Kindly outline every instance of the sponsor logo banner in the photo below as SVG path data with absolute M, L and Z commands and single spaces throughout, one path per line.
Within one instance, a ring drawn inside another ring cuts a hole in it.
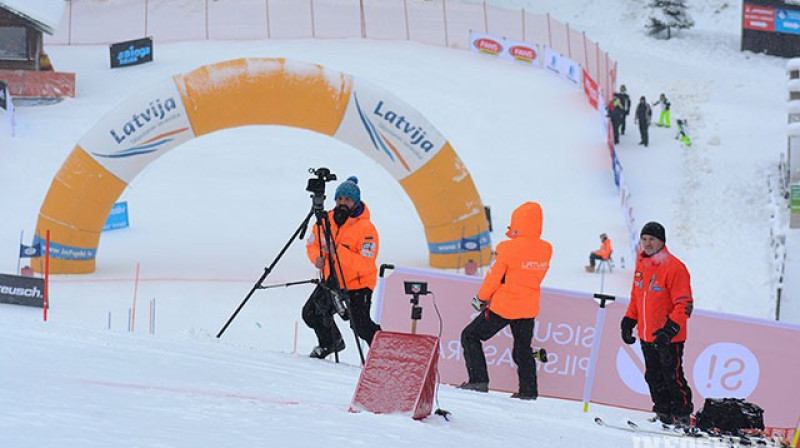
M 545 68 L 555 73 L 560 75 L 561 55 L 551 48 L 546 46 L 545 51 L 545 58 L 544 65 L 545 63 Z
M 590 104 L 597 110 L 599 106 L 599 92 L 597 84 L 585 70 L 583 70 L 583 81 L 584 91 Z
M 12 304 L 37 307 L 42 308 L 44 305 L 44 279 L 40 278 L 0 274 L 0 303 Z
M 775 9 L 768 7 L 758 5 L 754 5 L 745 3 L 744 8 L 744 12 L 743 25 L 745 29 L 749 29 L 761 31 L 774 32 L 775 30 Z
M 796 10 L 792 10 L 778 9 L 776 12 L 775 31 L 790 34 L 800 34 L 800 11 Z
M 110 64 L 111 68 L 116 68 L 142 64 L 153 61 L 153 41 L 151 37 L 117 43 L 110 45 Z
M 559 72 L 563 77 L 577 86 L 581 85 L 583 71 L 578 62 L 562 55 L 560 59 L 561 64 L 559 68 Z
M 114 204 L 105 224 L 102 231 L 105 231 L 129 227 L 128 206 L 126 200 L 118 203 Z
M 49 251 L 50 257 L 59 259 L 74 260 L 93 260 L 96 256 L 97 249 L 83 248 L 64 245 L 56 243 L 51 241 Z M 38 236 L 34 236 L 33 245 L 40 245 L 43 249 L 43 254 L 46 250 L 46 241 Z
M 485 33 L 470 31 L 470 40 L 471 44 L 470 47 L 473 51 L 494 56 L 501 56 L 504 52 L 505 47 L 504 45 L 505 39 Z
M 366 81 L 354 78 L 351 97 L 341 124 L 334 137 L 359 149 L 380 164 L 398 180 L 405 178 L 429 161 L 446 143 L 444 136 L 416 110 L 398 98 Z
M 169 79 L 156 86 L 128 98 L 125 103 L 98 121 L 79 143 L 95 160 L 109 171 L 128 184 L 145 166 L 171 149 L 195 137 L 180 95 L 173 81 Z
M 689 321 L 689 339 L 685 346 L 684 367 L 686 377 L 694 393 L 695 408 L 700 409 L 705 397 L 728 396 L 748 399 L 769 410 L 764 421 L 771 428 L 793 428 L 797 418 L 794 402 L 786 399 L 787 393 L 797 390 L 797 380 L 786 372 L 800 371 L 800 358 L 787 355 L 787 347 L 800 347 L 800 326 L 697 310 Z M 627 299 L 618 298 L 617 302 L 606 308 L 601 335 L 595 327 L 600 307 L 585 293 L 541 288 L 541 312 L 536 319 L 533 346 L 546 348 L 550 357 L 547 363 L 537 363 L 540 395 L 579 400 L 583 397 L 592 346 L 598 344 L 598 357 L 591 396 L 592 402 L 648 411 L 652 405 L 644 377 L 641 351 L 638 347 L 625 345 L 619 337 L 619 323 L 627 307 Z M 481 285 L 481 279 L 436 271 L 400 267 L 379 282 L 376 307 L 381 326 L 386 330 L 409 332 L 411 327 L 408 311 L 408 297 L 404 293 L 404 281 L 427 281 L 429 290 L 435 292 L 436 305 L 442 318 L 439 372 L 444 383 L 457 384 L 467 379 L 459 333 L 478 315 L 468 303 Z M 518 383 L 516 368 L 511 355 L 513 340 L 508 327 L 483 344 L 493 389 L 516 392 Z M 424 313 L 417 325 L 418 334 L 440 335 L 438 313 Z M 433 307 L 433 295 L 420 297 L 420 307 Z
M 19 258 L 29 258 L 38 257 L 42 256 L 43 250 L 41 244 L 37 244 L 29 246 L 22 244 L 21 243 L 20 248 Z
M 476 52 L 497 56 L 503 59 L 519 61 L 525 63 L 538 67 L 540 65 L 539 46 L 534 44 L 511 40 L 502 37 L 480 32 L 470 31 L 470 48 Z

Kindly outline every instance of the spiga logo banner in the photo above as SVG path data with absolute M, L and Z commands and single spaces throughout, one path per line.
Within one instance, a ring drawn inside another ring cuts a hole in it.
M 174 82 L 167 80 L 161 84 L 131 97 L 122 105 L 118 107 L 98 122 L 79 144 L 86 151 L 100 164 L 128 184 L 146 165 L 169 150 L 194 137 L 183 103 Z
M 362 80 L 354 79 L 351 97 L 341 124 L 334 137 L 360 149 L 383 166 L 398 180 L 404 178 L 414 172 L 434 156 L 446 144 L 446 139 L 417 111 L 396 97 Z

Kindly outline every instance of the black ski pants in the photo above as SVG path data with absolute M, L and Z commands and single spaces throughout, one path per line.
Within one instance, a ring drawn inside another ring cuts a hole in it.
M 325 347 L 332 347 L 342 336 L 334 320 L 333 316 L 336 311 L 331 294 L 321 286 L 317 286 L 305 304 L 302 310 L 302 317 L 307 326 L 314 330 L 320 346 Z M 370 314 L 372 289 L 364 288 L 348 292 L 349 300 L 348 314 L 356 334 L 370 345 L 376 332 L 380 330 L 380 326 L 372 320 Z
M 654 343 L 640 342 L 645 360 L 645 380 L 649 386 L 654 412 L 679 416 L 689 415 L 693 411 L 692 394 L 684 375 L 683 362 L 684 342 L 672 343 L 664 348 L 658 348 Z
M 642 144 L 646 147 L 649 145 L 649 124 L 643 120 L 640 120 L 639 123 L 640 139 Z
M 513 344 L 512 357 L 517 366 L 520 394 L 538 396 L 538 389 L 535 360 L 531 346 L 535 322 L 535 318 L 508 320 L 488 310 L 484 310 L 461 332 L 461 342 L 464 353 L 464 357 L 470 383 L 489 383 L 489 377 L 482 342 L 491 338 L 506 326 L 510 325 L 513 337 Z

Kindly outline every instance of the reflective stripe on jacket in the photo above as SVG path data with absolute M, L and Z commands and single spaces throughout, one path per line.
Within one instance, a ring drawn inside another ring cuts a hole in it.
M 662 250 L 650 257 L 646 257 L 643 251 L 638 254 L 631 295 L 631 299 L 625 315 L 637 321 L 639 339 L 651 343 L 654 339 L 653 333 L 664 326 L 668 318 L 680 326 L 680 330 L 671 342 L 682 342 L 686 340 L 687 334 L 687 322 L 693 308 L 693 300 L 690 283 L 690 275 L 684 264 L 670 253 L 665 245 Z
M 329 211 L 328 215 L 339 261 L 346 281 L 339 286 L 352 290 L 367 288 L 374 290 L 377 279 L 377 271 L 376 262 L 379 249 L 379 237 L 376 229 L 370 220 L 370 212 L 363 200 L 364 211 L 358 217 L 349 217 L 342 227 L 337 226 L 333 219 L 333 210 Z M 319 230 L 312 217 L 313 230 L 307 239 L 306 247 L 308 257 L 313 264 L 320 255 Z M 329 270 L 328 255 L 324 253 L 325 263 L 323 270 L 326 280 L 330 274 Z M 341 277 L 338 264 L 336 266 L 337 278 Z
M 489 309 L 503 318 L 510 319 L 535 318 L 539 314 L 540 285 L 549 268 L 552 251 L 550 243 L 541 239 L 542 221 L 542 211 L 538 203 L 528 202 L 518 207 L 512 214 L 510 227 L 506 234 L 510 239 L 499 244 L 496 249 L 495 259 L 478 292 L 480 300 L 489 301 Z

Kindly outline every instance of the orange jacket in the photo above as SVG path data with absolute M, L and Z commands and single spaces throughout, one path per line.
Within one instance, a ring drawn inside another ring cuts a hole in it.
M 376 229 L 370 220 L 370 212 L 363 200 L 364 210 L 358 217 L 349 217 L 342 227 L 337 226 L 333 219 L 333 210 L 329 211 L 328 215 L 339 261 L 345 278 L 344 285 L 340 282 L 340 286 L 349 290 L 355 290 L 365 288 L 374 289 L 377 279 L 377 270 L 376 263 L 379 247 L 379 237 Z M 313 232 L 309 236 L 306 243 L 307 255 L 313 264 L 320 255 L 319 229 L 312 217 Z M 329 277 L 329 271 L 328 254 L 324 254 L 325 260 L 325 265 L 323 269 L 325 278 Z M 337 278 L 341 279 L 338 262 L 336 266 Z
M 594 255 L 595 254 L 599 256 L 604 260 L 608 260 L 612 252 L 612 246 L 610 238 L 606 238 L 606 239 L 602 241 L 600 250 L 594 251 Z
M 540 285 L 549 268 L 552 254 L 552 245 L 540 238 L 542 229 L 542 212 L 539 203 L 527 202 L 517 208 L 512 214 L 510 227 L 506 234 L 510 239 L 499 244 L 496 249 L 495 259 L 478 292 L 479 299 L 490 302 L 488 306 L 491 311 L 506 319 L 535 318 L 539 313 Z
M 693 308 L 693 301 L 690 283 L 690 275 L 684 264 L 669 252 L 665 245 L 662 250 L 650 257 L 646 257 L 643 251 L 638 254 L 631 295 L 631 299 L 625 315 L 637 321 L 639 339 L 651 343 L 655 338 L 652 333 L 663 327 L 668 318 L 680 326 L 680 331 L 670 342 L 682 342 L 686 340 L 687 334 L 687 324 Z

